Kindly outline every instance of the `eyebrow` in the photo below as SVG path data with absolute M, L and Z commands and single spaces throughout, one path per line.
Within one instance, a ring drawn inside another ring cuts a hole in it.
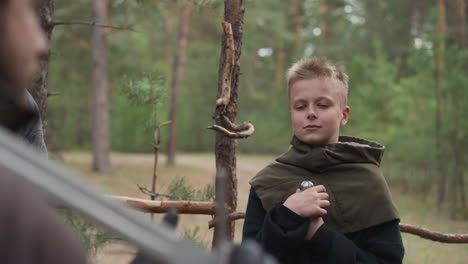
M 331 101 L 333 101 L 330 97 L 324 96 L 320 96 L 313 101 L 316 101 L 325 100 L 333 102 Z M 294 97 L 292 103 L 294 103 L 302 101 L 307 101 L 307 100 L 301 97 L 298 97 L 300 98 L 294 99 Z

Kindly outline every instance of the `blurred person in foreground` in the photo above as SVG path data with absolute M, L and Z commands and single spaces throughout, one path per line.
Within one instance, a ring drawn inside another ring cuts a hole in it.
M 6 264 L 47 263 L 65 263 L 70 264 L 87 263 L 87 254 L 84 246 L 79 240 L 65 225 L 62 220 L 32 188 L 21 181 L 13 172 L 0 165 L 0 263 Z M 35 6 L 40 2 L 36 0 L 0 0 L 0 126 L 22 137 L 30 143 L 45 151 L 42 134 L 37 130 L 40 125 L 37 108 L 26 90 L 39 67 L 39 58 L 48 54 L 48 44 L 35 13 Z

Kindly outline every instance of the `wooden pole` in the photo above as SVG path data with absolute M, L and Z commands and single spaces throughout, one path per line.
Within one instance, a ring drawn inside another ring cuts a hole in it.
M 220 98 L 223 91 L 223 82 L 225 75 L 224 69 L 229 67 L 225 67 L 227 63 L 233 63 L 230 78 L 230 88 L 229 101 L 226 106 L 221 105 L 217 105 L 215 112 L 215 124 L 226 128 L 227 124 L 223 117 L 226 116 L 232 123 L 236 123 L 238 88 L 240 65 L 240 60 L 242 41 L 243 13 L 244 13 L 243 0 L 225 0 L 224 11 L 224 22 L 230 23 L 234 42 L 233 44 L 235 49 L 233 61 L 226 59 L 226 53 L 229 49 L 229 44 L 227 38 L 223 36 L 218 77 L 218 89 L 217 98 Z M 216 175 L 225 172 L 226 178 L 226 185 L 224 190 L 218 190 L 216 192 L 225 191 L 225 196 L 226 206 L 234 210 L 237 206 L 237 188 L 236 165 L 236 139 L 229 137 L 222 133 L 216 133 L 215 146 Z M 234 222 L 229 222 L 226 227 L 226 238 L 231 241 L 234 237 Z M 213 239 L 213 247 L 218 247 L 219 230 L 215 227 Z M 217 202 L 220 197 L 216 195 Z

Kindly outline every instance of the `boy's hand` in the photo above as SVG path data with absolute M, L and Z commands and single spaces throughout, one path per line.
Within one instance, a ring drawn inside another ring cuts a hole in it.
M 308 231 L 305 238 L 306 240 L 310 240 L 315 234 L 316 232 L 321 226 L 324 222 L 321 216 L 316 218 L 311 218 L 310 221 Z
M 326 188 L 322 185 L 318 185 L 307 189 L 301 192 L 297 189 L 295 193 L 288 197 L 286 201 L 282 204 L 292 211 L 299 215 L 303 217 L 309 217 L 313 218 L 325 216 L 327 212 L 324 208 L 328 207 L 331 204 L 328 200 L 329 196 L 326 192 Z

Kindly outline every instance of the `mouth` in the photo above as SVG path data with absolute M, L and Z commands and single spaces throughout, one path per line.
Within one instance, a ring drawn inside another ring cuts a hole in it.
M 308 131 L 313 131 L 317 130 L 321 128 L 321 126 L 317 125 L 309 125 L 305 126 L 302 128 Z

